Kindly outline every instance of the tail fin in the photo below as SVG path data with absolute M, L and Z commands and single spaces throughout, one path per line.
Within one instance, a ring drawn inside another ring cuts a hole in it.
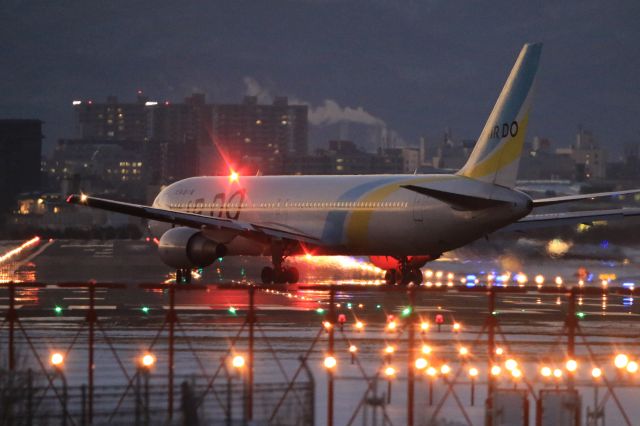
M 542 43 L 527 44 L 523 47 L 477 142 L 465 166 L 456 174 L 507 187 L 514 187 L 516 179 L 519 161 L 523 147 L 532 99 L 532 94 L 542 48 Z

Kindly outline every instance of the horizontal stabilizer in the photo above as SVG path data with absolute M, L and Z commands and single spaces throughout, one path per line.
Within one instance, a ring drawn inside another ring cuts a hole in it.
M 497 200 L 459 193 L 412 185 L 401 185 L 401 187 L 418 193 L 427 196 L 431 197 L 448 204 L 455 208 L 462 210 L 475 210 L 482 209 L 507 203 L 507 201 Z
M 588 194 L 583 194 L 567 196 L 562 196 L 533 200 L 533 207 L 540 207 L 557 204 L 591 199 L 608 197 L 612 197 L 624 195 L 640 193 L 640 189 L 631 189 L 633 190 L 628 190 L 608 192 L 604 192 Z
M 620 209 L 598 210 L 587 211 L 564 212 L 537 214 L 531 214 L 508 226 L 499 230 L 498 232 L 509 231 L 525 231 L 538 228 L 560 226 L 583 224 L 591 224 L 595 221 L 608 220 L 606 221 L 624 219 L 628 217 L 640 216 L 640 208 L 624 208 Z

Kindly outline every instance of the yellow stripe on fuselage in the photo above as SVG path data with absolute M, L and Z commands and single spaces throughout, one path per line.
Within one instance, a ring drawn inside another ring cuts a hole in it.
M 368 228 L 371 217 L 375 210 L 356 210 L 351 213 L 346 229 L 346 235 L 348 244 L 360 247 L 366 246 L 368 242 Z M 436 177 L 432 176 L 412 179 L 400 182 L 396 182 L 385 185 L 370 192 L 358 200 L 365 202 L 379 202 L 392 194 L 396 191 L 401 189 L 408 192 L 400 185 L 412 185 L 460 178 L 459 176 L 451 175 L 444 175 Z M 410 208 L 413 208 L 412 203 L 409 203 Z

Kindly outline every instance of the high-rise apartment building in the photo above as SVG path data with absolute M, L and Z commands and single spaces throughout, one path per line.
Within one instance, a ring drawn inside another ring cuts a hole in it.
M 42 124 L 41 120 L 21 119 L 6 119 L 0 121 L 0 212 L 10 211 L 19 193 L 35 191 L 41 188 L 41 172 Z

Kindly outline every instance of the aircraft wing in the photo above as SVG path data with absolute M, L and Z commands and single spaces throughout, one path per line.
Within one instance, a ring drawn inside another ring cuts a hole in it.
M 507 231 L 525 231 L 530 229 L 563 225 L 584 224 L 591 224 L 595 221 L 606 220 L 617 220 L 635 216 L 640 216 L 640 208 L 622 208 L 620 209 L 599 210 L 585 211 L 544 213 L 536 214 L 531 214 L 510 225 L 500 229 L 498 232 Z
M 304 234 L 262 225 L 225 218 L 214 217 L 193 213 L 175 211 L 135 204 L 81 195 L 70 195 L 67 199 L 68 203 L 86 206 L 95 208 L 177 225 L 199 229 L 222 230 L 220 229 L 236 231 L 240 235 L 263 242 L 270 239 L 289 240 L 314 245 L 320 245 L 321 241 L 317 238 Z
M 634 189 L 630 190 L 626 190 L 609 192 L 604 192 L 588 194 L 583 194 L 567 196 L 563 196 L 539 199 L 533 200 L 533 207 L 541 207 L 556 204 L 576 201 L 599 198 L 607 197 L 611 197 L 623 195 L 640 193 L 640 189 Z

